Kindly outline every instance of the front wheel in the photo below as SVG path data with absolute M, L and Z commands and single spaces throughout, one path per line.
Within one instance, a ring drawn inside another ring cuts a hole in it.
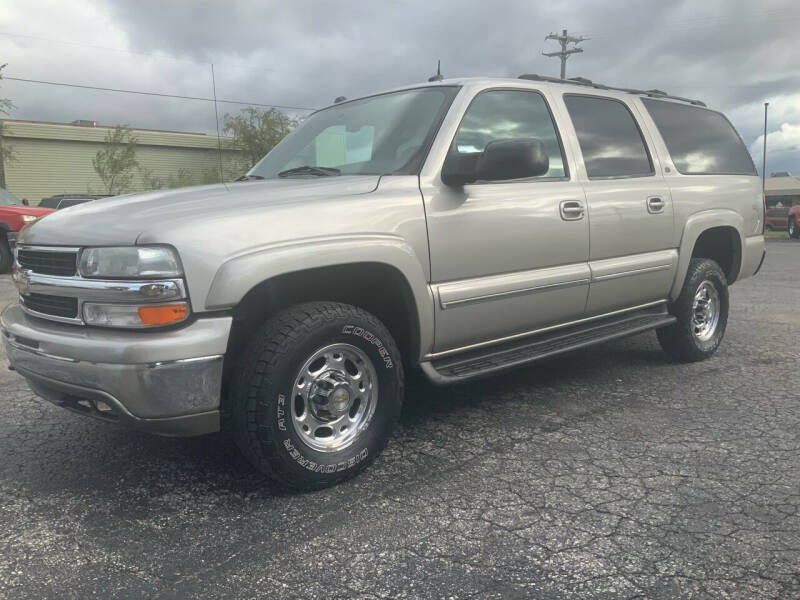
M 399 416 L 404 392 L 404 379 L 400 353 L 390 333 L 376 317 L 357 307 L 338 303 L 314 302 L 294 306 L 269 319 L 253 336 L 243 353 L 231 387 L 233 433 L 239 448 L 257 469 L 286 486 L 301 489 L 322 488 L 354 476 L 368 466 L 382 451 Z
M 11 267 L 13 256 L 7 241 L 5 234 L 0 233 L 0 273 L 5 273 L 9 271 Z
M 675 324 L 657 330 L 657 334 L 661 347 L 671 358 L 683 362 L 694 362 L 704 360 L 713 355 L 722 341 L 727 323 L 729 307 L 728 289 L 726 276 L 717 263 L 709 259 L 691 259 L 684 285 L 678 298 L 669 310 L 678 320 Z
M 800 235 L 800 226 L 796 223 L 796 219 L 793 216 L 789 218 L 788 225 L 788 233 L 790 238 L 797 239 Z

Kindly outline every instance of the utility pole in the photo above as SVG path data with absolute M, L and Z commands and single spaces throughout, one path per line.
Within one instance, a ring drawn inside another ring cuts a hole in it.
M 769 102 L 765 102 L 764 107 L 764 137 L 763 150 L 762 173 L 762 194 L 766 193 L 765 192 L 766 164 L 767 138 L 767 118 Z
M 560 79 L 566 79 L 566 62 L 569 55 L 577 53 L 582 53 L 584 50 L 577 45 L 583 41 L 590 39 L 583 36 L 576 37 L 574 36 L 569 36 L 567 30 L 563 29 L 561 35 L 551 33 L 545 37 L 545 41 L 550 40 L 555 40 L 559 42 L 561 46 L 561 51 L 549 53 L 542 52 L 542 55 L 549 57 L 560 57 L 561 64 Z M 568 44 L 572 44 L 571 48 Z

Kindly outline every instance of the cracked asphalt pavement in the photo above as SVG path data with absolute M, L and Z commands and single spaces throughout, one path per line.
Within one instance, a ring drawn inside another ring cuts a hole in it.
M 503 376 L 453 388 L 435 388 L 419 380 L 412 384 L 400 426 L 382 457 L 361 477 L 326 491 L 302 494 L 280 492 L 252 470 L 223 435 L 191 439 L 165 439 L 122 430 L 72 414 L 35 398 L 20 375 L 1 369 L 0 384 L 0 598 L 152 598 L 689 598 L 796 599 L 800 590 L 800 242 L 772 242 L 761 274 L 732 288 L 731 316 L 724 342 L 714 359 L 690 365 L 668 363 L 652 332 L 569 355 Z M 8 276 L 0 277 L 0 306 L 15 297 Z

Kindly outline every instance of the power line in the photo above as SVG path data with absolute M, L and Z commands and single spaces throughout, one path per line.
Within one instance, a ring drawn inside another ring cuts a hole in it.
M 69 83 L 29 79 L 7 76 L 3 76 L 3 80 L 67 87 L 100 91 L 124 93 L 169 98 L 185 99 L 211 102 L 215 102 L 213 98 L 154 92 L 103 87 Z M 216 102 L 239 105 L 250 106 L 256 106 L 270 108 L 277 108 L 291 110 L 313 111 L 317 108 L 262 103 L 223 99 L 217 99 Z

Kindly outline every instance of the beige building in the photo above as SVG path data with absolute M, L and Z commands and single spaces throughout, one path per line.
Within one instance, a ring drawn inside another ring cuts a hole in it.
M 789 207 L 795 204 L 800 204 L 800 177 L 792 176 L 788 174 L 776 176 L 774 175 L 765 180 L 765 192 L 767 208 L 782 207 Z
M 35 121 L 3 120 L 5 132 L 4 144 L 12 148 L 16 159 L 4 161 L 3 168 L 7 189 L 20 198 L 27 198 L 31 204 L 37 204 L 42 198 L 56 194 L 105 193 L 105 189 L 92 164 L 92 160 L 103 145 L 109 127 L 97 126 L 94 122 L 81 121 L 68 124 Z M 132 129 L 133 134 L 137 141 L 137 158 L 141 167 L 166 185 L 171 181 L 186 184 L 199 183 L 219 166 L 219 159 L 217 154 L 218 142 L 216 136 L 197 133 L 139 129 Z M 137 171 L 129 191 L 140 191 L 149 187 Z M 224 155 L 230 158 L 232 151 L 224 151 Z

